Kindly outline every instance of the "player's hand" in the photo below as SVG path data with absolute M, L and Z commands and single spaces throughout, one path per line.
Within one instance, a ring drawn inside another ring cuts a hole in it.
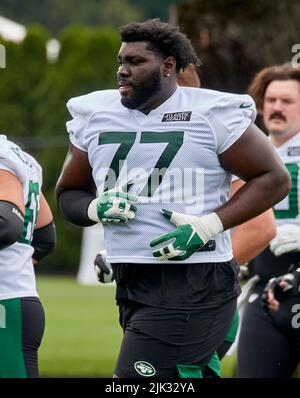
M 150 242 L 150 247 L 156 248 L 152 253 L 154 257 L 160 260 L 166 260 L 181 261 L 187 259 L 195 252 L 204 246 L 208 242 L 210 238 L 223 229 L 223 227 L 220 220 L 216 214 L 212 212 L 209 216 L 200 217 L 174 212 L 163 209 L 160 211 L 168 220 L 178 227 L 173 231 L 160 236 Z M 206 228 L 208 222 L 211 222 L 210 228 Z
M 138 197 L 136 195 L 130 194 L 127 192 L 132 184 L 133 183 L 128 183 L 110 190 L 103 193 L 97 198 L 92 201 L 89 206 L 88 211 L 88 215 L 90 219 L 96 222 L 100 222 L 104 224 L 109 223 L 125 223 L 129 220 L 134 218 L 137 208 L 135 205 L 138 201 Z
M 94 268 L 97 278 L 100 283 L 109 283 L 113 282 L 114 278 L 113 271 L 111 265 L 107 259 L 107 257 L 106 250 L 102 250 L 97 254 L 95 259 L 94 262 Z
M 292 267 L 293 271 L 275 278 L 271 278 L 265 287 L 263 292 L 262 299 L 262 303 L 265 309 L 276 311 L 279 307 L 279 303 L 284 301 L 288 299 L 293 295 L 299 293 L 300 277 L 300 268 L 295 269 L 294 265 Z
M 262 305 L 265 311 L 276 311 L 279 309 L 279 305 L 280 305 L 279 301 L 275 299 L 274 292 L 272 288 L 271 289 L 269 283 L 268 283 L 265 288 L 262 297 Z
M 296 252 L 300 251 L 300 227 L 292 224 L 285 224 L 277 227 L 277 232 L 275 238 L 271 240 L 270 244 L 270 248 L 271 252 L 273 252 L 275 256 L 280 256 L 283 254 L 290 252 Z

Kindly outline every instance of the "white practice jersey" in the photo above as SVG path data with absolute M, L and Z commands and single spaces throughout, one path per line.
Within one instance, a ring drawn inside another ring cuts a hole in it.
M 289 193 L 281 202 L 277 203 L 274 207 L 274 212 L 276 220 L 277 225 L 287 224 L 285 223 L 300 225 L 300 175 L 299 171 L 300 167 L 300 131 L 299 133 L 279 147 L 276 148 L 277 152 L 288 170 L 290 174 L 292 182 L 292 187 Z
M 67 105 L 73 119 L 66 124 L 71 143 L 78 148 L 87 152 L 98 193 L 133 180 L 130 192 L 139 195 L 138 209 L 134 219 L 125 224 L 111 225 L 104 225 L 105 244 L 111 263 L 152 263 L 159 261 L 153 257 L 149 242 L 155 238 L 177 228 L 160 213 L 162 209 L 200 216 L 209 214 L 228 200 L 231 177 L 221 166 L 218 156 L 232 145 L 244 132 L 257 115 L 252 98 L 247 95 L 236 95 L 203 89 L 178 87 L 174 94 L 162 104 L 147 115 L 137 110 L 128 109 L 121 104 L 119 90 L 108 90 L 95 92 L 69 100 Z M 182 263 L 221 262 L 232 259 L 230 230 L 214 236 L 215 250 L 195 253 Z
M 22 184 L 25 207 L 24 225 L 21 239 L 17 242 L 6 248 L 0 251 L 0 300 L 23 297 L 38 296 L 36 290 L 35 275 L 32 260 L 32 255 L 34 250 L 31 244 L 33 236 L 33 232 L 39 207 L 39 203 L 42 181 L 42 172 L 41 168 L 34 158 L 25 152 L 18 146 L 8 140 L 5 135 L 0 135 L 0 169 L 8 171 L 16 175 Z

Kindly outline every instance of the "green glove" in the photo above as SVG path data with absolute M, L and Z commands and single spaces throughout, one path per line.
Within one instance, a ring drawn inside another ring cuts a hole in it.
M 202 247 L 216 234 L 223 231 L 223 225 L 216 213 L 211 213 L 203 217 L 199 217 L 181 213 L 171 212 L 162 208 L 161 213 L 178 227 L 173 231 L 160 236 L 150 242 L 150 247 L 154 247 L 160 245 L 160 248 L 156 248 L 152 253 L 155 258 L 162 260 L 182 261 L 190 257 L 191 255 Z
M 90 219 L 96 222 L 107 223 L 126 223 L 130 219 L 134 219 L 137 208 L 134 204 L 138 202 L 138 197 L 129 193 L 124 191 L 124 189 L 130 190 L 129 189 L 132 183 L 128 183 L 121 186 L 115 188 L 103 193 L 97 198 L 92 201 L 89 206 L 88 211 L 88 215 Z

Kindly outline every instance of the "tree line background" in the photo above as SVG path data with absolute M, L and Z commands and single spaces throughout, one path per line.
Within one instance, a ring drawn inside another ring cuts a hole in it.
M 103 25 L 112 26 L 116 27 L 131 20 L 142 20 L 144 19 L 158 17 L 165 21 L 169 19 L 169 7 L 184 1 L 180 0 L 84 0 L 15 0 L 1 0 L 0 7 L 0 15 L 14 19 L 20 23 L 27 25 L 37 22 L 46 27 L 52 35 L 58 34 L 66 26 L 75 22 L 86 25 L 97 27 Z
M 298 25 L 300 18 L 300 3 L 296 0 L 258 0 L 248 3 L 243 0 L 200 0 L 155 2 L 146 0 L 88 0 L 84 2 L 77 0 L 48 0 L 34 1 L 1 0 L 0 14 L 27 25 L 28 33 L 23 42 L 17 44 L 0 40 L 6 46 L 6 69 L 0 69 L 0 133 L 6 134 L 38 159 L 43 168 L 44 176 L 43 190 L 53 210 L 58 238 L 57 249 L 38 268 L 38 272 L 77 272 L 81 243 L 81 228 L 67 223 L 59 215 L 54 194 L 54 188 L 67 151 L 68 141 L 65 124 L 70 117 L 65 105 L 69 98 L 100 89 L 116 88 L 117 53 L 120 45 L 119 35 L 116 27 L 129 21 L 158 17 L 176 24 L 191 38 L 202 62 L 200 70 L 201 83 L 203 87 L 233 92 L 245 92 L 251 79 L 258 70 L 267 65 L 290 61 L 293 55 L 291 51 L 293 44 L 299 42 Z M 61 48 L 58 59 L 54 62 L 48 62 L 46 54 L 46 41 L 54 36 L 61 42 Z M 169 16 L 170 5 L 172 11 Z
M 53 211 L 58 237 L 57 247 L 54 253 L 45 259 L 37 269 L 43 271 L 76 272 L 79 260 L 81 240 L 81 229 L 66 222 L 60 217 L 57 207 L 54 192 L 54 188 L 66 154 L 69 142 L 65 126 L 66 121 L 72 119 L 66 108 L 66 103 L 69 98 L 87 93 L 99 89 L 116 88 L 116 70 L 117 66 L 116 57 L 120 42 L 118 32 L 112 28 L 93 28 L 81 26 L 74 26 L 66 28 L 60 36 L 61 48 L 58 60 L 54 63 L 48 63 L 46 53 L 46 43 L 48 36 L 45 30 L 39 26 L 33 26 L 28 28 L 28 33 L 24 41 L 18 44 L 0 41 L 6 48 L 6 69 L 0 69 L 0 133 L 6 135 L 38 159 L 43 169 L 43 191 Z

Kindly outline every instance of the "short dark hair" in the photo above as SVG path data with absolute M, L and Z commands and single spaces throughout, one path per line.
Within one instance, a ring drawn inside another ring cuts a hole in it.
M 152 19 L 142 22 L 131 22 L 119 28 L 122 42 L 137 42 L 144 41 L 149 43 L 148 49 L 164 57 L 174 56 L 176 60 L 176 68 L 177 74 L 182 69 L 184 69 L 189 64 L 194 64 L 198 66 L 200 65 L 200 61 L 197 56 L 190 40 L 186 35 L 179 31 L 179 28 L 168 23 L 164 23 L 158 19 Z
M 285 81 L 286 80 L 296 80 L 300 85 L 300 68 L 296 67 L 289 63 L 286 63 L 281 65 L 276 65 L 264 68 L 256 75 L 250 84 L 248 91 L 253 98 L 256 104 L 258 112 L 262 114 L 265 93 L 268 86 L 272 81 L 277 80 Z

